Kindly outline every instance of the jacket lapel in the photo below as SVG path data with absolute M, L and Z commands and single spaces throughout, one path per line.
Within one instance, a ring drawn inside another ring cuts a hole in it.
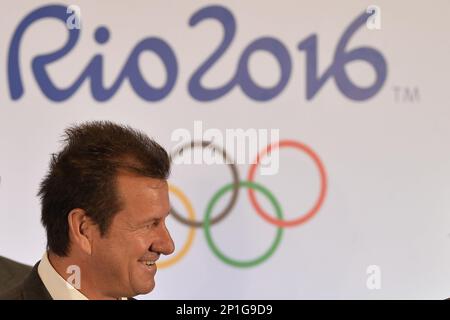
M 52 300 L 52 298 L 38 274 L 38 267 L 40 261 L 33 267 L 31 272 L 28 277 L 24 280 L 22 293 L 23 299 L 28 300 Z

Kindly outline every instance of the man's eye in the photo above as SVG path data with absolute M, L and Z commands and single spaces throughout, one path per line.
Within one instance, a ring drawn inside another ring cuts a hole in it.
M 146 227 L 147 229 L 151 229 L 150 228 L 158 226 L 159 222 L 160 221 L 155 221 L 155 222 L 147 224 Z

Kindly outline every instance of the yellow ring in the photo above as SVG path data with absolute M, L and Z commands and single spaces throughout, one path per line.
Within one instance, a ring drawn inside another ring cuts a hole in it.
M 157 267 L 163 269 L 161 268 L 166 268 L 178 262 L 188 251 L 192 245 L 195 235 L 195 228 L 191 226 L 186 242 L 178 253 L 172 257 L 166 260 L 157 263 Z M 195 213 L 193 207 L 191 203 L 184 193 L 179 189 L 173 185 L 169 185 L 169 191 L 175 194 L 181 201 L 188 212 L 188 216 L 190 220 L 195 221 Z

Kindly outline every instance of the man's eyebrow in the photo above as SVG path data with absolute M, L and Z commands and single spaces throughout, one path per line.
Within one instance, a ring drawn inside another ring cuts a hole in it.
M 153 222 L 159 219 L 159 217 L 151 217 L 153 218 L 146 219 L 141 221 L 140 224 L 145 224 Z
M 149 218 L 142 221 L 141 224 L 149 223 L 154 221 L 163 219 L 167 217 L 170 213 L 170 211 L 168 211 L 168 212 L 161 216 Z

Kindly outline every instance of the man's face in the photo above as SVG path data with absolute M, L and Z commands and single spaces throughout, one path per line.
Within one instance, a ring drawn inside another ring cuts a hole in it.
M 90 267 L 95 285 L 105 295 L 112 297 L 129 297 L 150 292 L 155 286 L 154 278 L 156 271 L 155 261 L 159 258 L 160 254 L 168 255 L 174 251 L 174 243 L 165 225 L 165 221 L 170 209 L 168 194 L 168 186 L 166 181 L 143 177 L 125 173 L 120 173 L 117 178 L 117 191 L 124 208 L 116 214 L 105 236 L 96 235 L 94 239 Z

